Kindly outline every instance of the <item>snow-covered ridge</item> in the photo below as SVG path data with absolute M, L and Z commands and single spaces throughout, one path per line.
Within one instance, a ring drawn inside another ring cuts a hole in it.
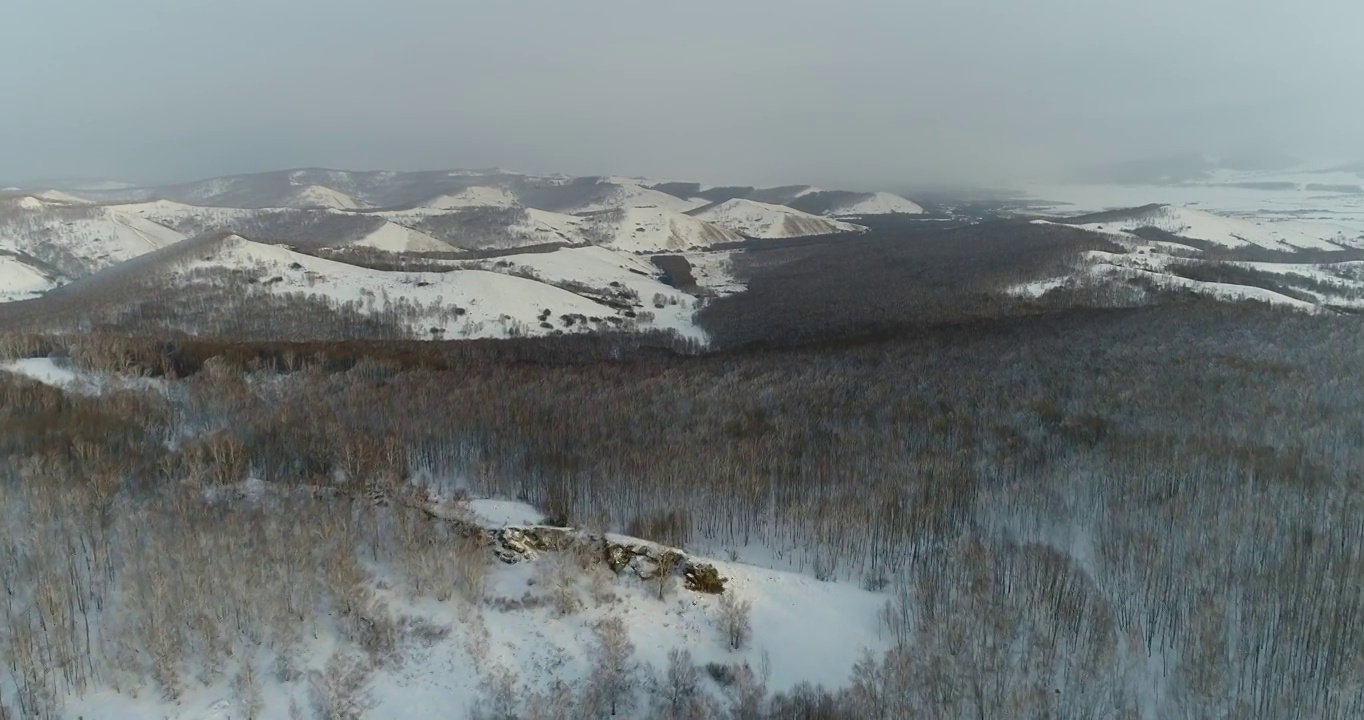
M 603 214 L 605 245 L 612 248 L 633 252 L 675 251 L 708 247 L 719 244 L 741 241 L 742 237 L 733 231 L 677 211 L 659 207 L 630 207 Z
M 599 199 L 584 203 L 568 208 L 570 212 L 579 214 L 592 213 L 615 209 L 646 208 L 658 208 L 681 213 L 689 211 L 707 204 L 703 199 L 683 199 L 640 185 L 637 181 L 621 178 L 614 178 L 608 184 L 614 186 Z
M 424 207 L 444 210 L 471 207 L 513 207 L 519 204 L 517 197 L 504 187 L 478 186 L 472 186 L 456 193 L 444 194 L 431 199 L 421 204 Z
M 1105 213 L 1102 219 L 1079 223 L 1078 227 L 1101 232 L 1129 232 L 1145 228 L 1153 228 L 1178 236 L 1233 248 L 1253 246 L 1272 250 L 1287 251 L 1306 249 L 1333 250 L 1364 246 L 1364 235 L 1341 226 L 1303 221 L 1287 220 L 1247 219 L 1216 214 L 1191 208 L 1165 205 L 1153 205 L 1131 210 Z
M 344 193 L 322 185 L 307 185 L 299 188 L 288 195 L 281 206 L 286 207 L 304 209 L 318 208 L 341 209 L 357 209 L 361 207 L 360 203 Z
M 183 240 L 185 235 L 117 206 L 74 205 L 27 197 L 14 201 L 12 213 L 0 206 L 0 249 L 10 249 L 52 265 L 67 277 L 76 278 L 116 265 Z
M 643 262 L 596 247 L 594 256 L 580 256 L 569 250 L 467 262 L 448 272 L 416 272 L 382 271 L 300 253 L 283 246 L 265 244 L 230 235 L 210 252 L 171 270 L 167 281 L 184 284 L 205 277 L 205 271 L 224 270 L 244 272 L 257 281 L 251 287 L 270 293 L 295 293 L 322 298 L 367 313 L 402 309 L 414 338 L 497 338 L 640 327 L 672 328 L 702 340 L 705 336 L 690 320 L 695 299 L 652 279 Z M 593 292 L 577 292 L 557 286 L 596 286 Z M 668 298 L 656 308 L 655 294 Z
M 921 214 L 925 211 L 920 205 L 897 195 L 884 192 L 876 192 L 860 199 L 834 207 L 825 214 L 837 217 L 854 217 L 868 215 L 903 214 Z
M 784 238 L 864 231 L 862 226 L 806 213 L 787 207 L 740 199 L 732 199 L 693 213 L 695 217 L 749 238 Z
M 36 297 L 60 284 L 59 280 L 16 257 L 0 252 L 0 302 L 8 302 Z

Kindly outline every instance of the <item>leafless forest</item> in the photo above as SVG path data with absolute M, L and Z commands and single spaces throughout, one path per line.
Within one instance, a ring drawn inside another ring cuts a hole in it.
M 718 344 L 707 351 L 660 336 L 620 336 L 428 343 L 390 341 L 384 316 L 360 318 L 293 298 L 255 309 L 222 297 L 177 307 L 174 295 L 60 308 L 66 328 L 140 318 L 117 331 L 36 335 L 36 309 L 11 316 L 0 350 L 7 357 L 64 356 L 86 370 L 143 378 L 165 392 L 126 389 L 81 395 L 0 374 L 0 578 L 5 588 L 0 653 L 12 690 L 0 696 L 0 718 L 48 718 L 63 693 L 150 676 L 166 697 L 227 674 L 245 698 L 264 674 L 309 684 L 319 718 L 361 718 L 364 667 L 389 661 L 399 640 L 432 631 L 394 616 L 360 582 L 372 561 L 398 568 L 415 592 L 479 603 L 482 566 L 465 538 L 398 501 L 458 481 L 474 494 L 526 499 L 556 523 L 619 530 L 691 550 L 762 544 L 819 579 L 851 580 L 891 594 L 882 620 L 896 647 L 857 666 L 852 685 L 769 694 L 751 677 L 734 678 L 727 708 L 697 699 L 695 665 L 679 655 L 658 679 L 647 708 L 624 661 L 631 651 L 617 628 L 600 628 L 601 672 L 586 689 L 515 705 L 510 680 L 481 707 L 484 717 L 604 717 L 637 710 L 666 718 L 1140 718 L 1153 707 L 1167 718 L 1362 718 L 1364 710 L 1364 395 L 1364 328 L 1354 316 L 1311 315 L 1131 289 L 1131 294 L 1069 292 L 1033 300 L 1003 299 L 999 288 L 1069 259 L 1094 240 L 1068 231 L 1006 225 L 1000 230 L 961 229 L 901 242 L 875 234 L 854 244 L 767 249 L 747 255 L 750 292 L 712 302 L 700 315 Z M 296 657 L 305 636 L 327 623 L 367 654 L 337 657 L 317 677 L 300 677 Z M 740 621 L 723 626 L 734 644 L 745 641 Z

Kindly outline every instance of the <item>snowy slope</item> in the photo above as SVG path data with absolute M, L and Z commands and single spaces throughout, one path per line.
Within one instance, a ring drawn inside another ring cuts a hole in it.
M 443 337 L 502 337 L 588 331 L 608 326 L 629 326 L 619 309 L 544 282 L 485 270 L 464 269 L 441 273 L 384 272 L 295 252 L 281 246 L 263 244 L 232 236 L 206 257 L 197 258 L 174 272 L 181 282 L 203 267 L 241 270 L 258 279 L 256 286 L 272 293 L 299 293 L 321 297 L 339 305 L 349 303 L 361 312 L 378 312 L 401 305 L 408 306 L 413 336 L 431 338 L 430 328 L 439 328 Z M 599 318 L 597 322 L 564 323 L 559 317 L 565 314 Z M 539 319 L 548 310 L 548 320 Z M 541 327 L 547 321 L 552 327 Z
M 250 217 L 261 212 L 257 210 L 221 207 L 191 205 L 167 200 L 157 200 L 149 202 L 124 204 L 111 206 L 121 212 L 137 216 L 168 227 L 178 227 L 189 221 L 195 221 L 199 224 L 214 226 L 226 224 L 232 221 Z
M 503 187 L 474 186 L 456 193 L 441 195 L 423 203 L 422 206 L 438 209 L 451 209 L 469 207 L 512 207 L 519 204 L 515 195 Z
M 35 297 L 59 285 L 59 280 L 11 255 L 0 253 L 0 302 L 7 302 Z
M 445 601 L 407 595 L 399 588 L 374 590 L 392 611 L 443 631 L 426 643 L 407 638 L 399 649 L 402 660 L 379 667 L 366 683 L 374 705 L 363 717 L 396 720 L 467 719 L 476 700 L 487 693 L 486 681 L 500 671 L 510 672 L 517 704 L 560 683 L 578 692 L 594 669 L 595 625 L 602 620 L 619 619 L 630 644 L 628 686 L 634 704 L 621 718 L 653 717 L 648 711 L 655 698 L 649 686 L 666 671 L 670 650 L 688 650 L 695 665 L 716 664 L 749 667 L 765 679 L 769 693 L 787 692 L 802 682 L 832 687 L 846 686 L 853 667 L 867 650 L 879 654 L 890 645 L 880 628 L 879 612 L 889 597 L 837 582 L 821 582 L 805 575 L 707 559 L 726 579 L 725 592 L 751 604 L 752 637 L 741 649 L 731 650 L 717 624 L 719 597 L 678 588 L 659 600 L 653 586 L 627 573 L 605 577 L 606 596 L 594 597 L 586 577 L 575 577 L 571 585 L 580 602 L 577 610 L 563 615 L 546 603 L 500 610 L 530 598 L 548 598 L 550 573 L 557 560 L 552 552 L 511 566 L 491 561 L 485 600 L 475 606 L 458 598 Z M 178 703 L 165 702 L 156 691 L 134 693 L 99 690 L 68 699 L 65 716 L 121 720 L 164 718 L 176 720 L 234 720 L 245 716 L 226 679 L 204 686 L 193 680 Z M 269 671 L 262 674 L 263 718 L 285 718 L 291 699 L 307 708 L 307 680 L 283 681 Z M 492 515 L 489 526 L 540 515 L 534 509 L 509 502 L 474 501 L 474 516 Z M 300 654 L 305 669 L 320 669 L 328 653 L 343 642 L 335 635 L 321 634 L 310 639 Z M 726 691 L 702 670 L 698 689 L 721 701 Z M 636 545 L 652 544 L 613 534 L 611 541 Z
M 643 302 L 642 310 L 655 314 L 650 327 L 675 330 L 685 336 L 705 341 L 707 335 L 692 321 L 699 302 L 696 298 L 654 278 L 660 271 L 647 260 L 628 253 L 594 246 L 578 248 L 563 248 L 547 253 L 530 253 L 511 255 L 469 263 L 469 267 L 493 268 L 510 264 L 512 270 L 525 270 L 537 277 L 552 282 L 570 282 L 595 288 L 603 294 L 611 293 L 615 288 L 625 288 L 636 293 Z M 655 303 L 656 296 L 663 296 L 663 303 Z
M 716 244 L 742 241 L 742 237 L 735 232 L 674 210 L 658 207 L 633 207 L 621 209 L 616 215 L 622 216 L 617 221 L 612 213 L 605 214 L 612 219 L 607 230 L 604 244 L 612 248 L 632 252 L 671 251 L 710 247 Z
M 56 267 L 69 277 L 79 277 L 125 261 L 183 240 L 185 235 L 117 207 L 76 206 L 40 200 L 42 207 L 35 207 L 31 202 L 21 199 L 10 212 L 0 207 L 0 248 L 12 248 Z
M 317 208 L 344 209 L 357 209 L 362 206 L 349 196 L 331 188 L 319 185 L 305 185 L 291 191 L 281 204 L 282 207 L 298 208 L 302 209 Z
M 454 247 L 421 232 L 390 222 L 385 222 L 381 227 L 352 245 L 362 247 L 367 247 L 395 253 L 454 251 Z
M 1101 220 L 1080 223 L 1079 227 L 1102 232 L 1127 232 L 1148 227 L 1191 239 L 1213 243 L 1231 248 L 1254 246 L 1273 250 L 1290 251 L 1301 249 L 1318 249 L 1335 250 L 1364 244 L 1362 234 L 1337 225 L 1297 221 L 1253 220 L 1226 216 L 1184 207 L 1159 205 L 1108 214 Z
M 899 214 L 922 214 L 925 210 L 916 203 L 899 196 L 884 192 L 876 192 L 857 200 L 841 205 L 830 210 L 827 215 L 839 217 L 852 217 L 868 215 Z
M 93 204 L 91 201 L 59 190 L 48 190 L 37 195 L 39 199 L 62 203 L 80 205 L 86 205 Z
M 785 207 L 740 199 L 732 199 L 697 212 L 692 216 L 750 238 L 781 238 L 807 236 L 860 231 L 862 227 L 853 224 L 826 218 Z
M 587 242 L 585 231 L 588 222 L 583 218 L 572 215 L 528 208 L 527 212 L 528 220 L 511 228 L 513 233 L 525 237 L 528 244 L 556 243 L 583 244 Z
M 574 213 L 590 213 L 619 208 L 658 208 L 680 212 L 686 212 L 702 206 L 706 201 L 697 198 L 683 199 L 646 187 L 631 179 L 613 178 L 611 184 L 615 186 L 598 199 L 576 205 L 565 210 Z

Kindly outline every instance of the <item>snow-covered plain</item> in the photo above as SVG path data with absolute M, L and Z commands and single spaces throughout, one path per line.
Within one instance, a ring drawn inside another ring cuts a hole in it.
M 291 193 L 280 206 L 284 207 L 304 209 L 313 208 L 346 209 L 356 209 L 362 207 L 355 199 L 341 192 L 326 186 L 318 185 L 307 185 L 299 188 Z
M 1079 225 L 1084 228 L 1097 231 L 1131 231 L 1147 227 L 1158 229 L 1178 236 L 1205 241 L 1231 248 L 1251 246 L 1289 252 L 1302 249 L 1336 250 L 1364 246 L 1364 233 L 1334 224 L 1293 220 L 1251 219 L 1234 217 L 1178 206 L 1159 206 L 1124 214 L 1121 218 Z
M 1332 223 L 1364 233 L 1364 195 L 1307 190 L 1281 191 L 1219 185 L 1189 184 L 1185 185 L 1039 185 L 1025 189 L 1028 201 L 1034 211 L 1058 215 L 1075 215 L 1154 204 L 1167 204 L 1252 219 L 1277 220 L 1291 219 Z

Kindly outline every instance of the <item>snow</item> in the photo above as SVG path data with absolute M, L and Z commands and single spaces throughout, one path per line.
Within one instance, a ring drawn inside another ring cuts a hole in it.
M 298 190 L 291 192 L 283 205 L 287 207 L 303 209 L 321 208 L 340 209 L 357 209 L 361 207 L 354 199 L 345 194 L 328 187 L 319 185 L 301 186 Z
M 590 213 L 619 208 L 658 208 L 680 212 L 686 212 L 708 204 L 705 200 L 697 198 L 683 199 L 641 185 L 637 180 L 626 178 L 613 178 L 608 181 L 616 187 L 602 199 L 592 201 L 572 208 L 572 212 L 580 214 Z
M 166 200 L 157 200 L 152 202 L 133 203 L 110 206 L 120 212 L 134 215 L 167 226 L 176 226 L 188 220 L 195 219 L 211 224 L 223 224 L 235 219 L 245 218 L 262 212 L 258 210 L 192 205 Z
M 469 501 L 469 508 L 479 523 L 487 527 L 499 527 L 511 525 L 536 525 L 540 524 L 545 515 L 529 504 L 516 501 L 489 499 L 478 499 Z
M 585 233 L 586 219 L 571 215 L 530 208 L 527 211 L 528 221 L 512 228 L 513 232 L 524 236 L 530 244 L 558 243 L 583 244 L 587 242 Z
M 613 226 L 611 238 L 605 243 L 610 247 L 631 252 L 673 251 L 708 247 L 717 244 L 742 241 L 742 237 L 735 232 L 667 208 L 655 207 L 630 207 L 622 210 L 624 217 Z
M 414 252 L 454 251 L 454 247 L 427 234 L 390 222 L 385 222 L 381 227 L 352 245 L 373 248 L 393 253 Z
M 1052 290 L 1067 286 L 1073 280 L 1069 277 L 1058 277 L 1024 283 L 1009 287 L 1004 291 L 1008 294 L 1036 298 L 1041 296 Z
M 92 271 L 112 266 L 185 239 L 183 234 L 126 211 L 119 206 L 81 208 L 74 211 L 69 207 L 53 205 L 46 208 L 44 212 L 26 211 L 20 224 L 0 224 L 0 248 L 9 247 L 38 256 L 49 256 L 55 248 L 63 255 L 80 259 Z
M 1072 274 L 1039 279 L 1010 286 L 1004 292 L 1010 295 L 1036 298 L 1053 289 L 1098 283 L 1120 282 L 1136 277 L 1143 277 L 1166 289 L 1185 289 L 1229 301 L 1260 301 L 1308 312 L 1322 312 L 1325 305 L 1364 307 L 1364 301 L 1355 297 L 1364 287 L 1364 262 L 1358 261 L 1317 264 L 1295 263 L 1245 262 L 1218 263 L 1282 275 L 1299 275 L 1336 287 L 1338 292 L 1293 288 L 1296 293 L 1304 293 L 1313 299 L 1306 300 L 1252 285 L 1199 281 L 1183 277 L 1171 268 L 1172 264 L 1189 262 L 1189 257 L 1166 254 L 1167 243 L 1146 241 L 1136 236 L 1113 236 L 1129 252 L 1088 251 L 1082 254 L 1083 266 Z M 1292 282 L 1286 282 L 1285 287 L 1293 287 Z
M 7 302 L 35 297 L 59 285 L 52 278 L 35 268 L 12 256 L 0 254 L 0 302 Z
M 25 196 L 18 201 L 18 205 L 20 208 L 30 210 L 41 209 L 45 206 L 42 201 L 32 196 Z
M 82 381 L 81 375 L 67 366 L 49 358 L 30 358 L 11 361 L 0 364 L 0 370 L 23 376 L 41 383 L 55 387 L 64 388 L 69 388 Z
M 1160 206 L 1146 210 L 1136 210 L 1121 219 L 1078 225 L 1085 229 L 1108 232 L 1131 231 L 1146 227 L 1152 227 L 1179 236 L 1218 244 L 1230 248 L 1256 246 L 1272 250 L 1289 251 L 1308 248 L 1334 250 L 1358 245 L 1362 242 L 1361 234 L 1337 225 L 1287 220 L 1254 220 L 1224 216 L 1200 210 L 1173 206 Z
M 695 296 L 683 292 L 654 278 L 661 271 L 644 258 L 598 246 L 577 248 L 563 248 L 547 253 L 525 253 L 472 262 L 468 266 L 493 269 L 499 264 L 511 264 L 507 270 L 524 270 L 545 281 L 562 283 L 569 282 L 586 285 L 606 294 L 619 287 L 634 291 L 642 302 L 641 310 L 653 313 L 654 319 L 648 326 L 659 329 L 672 329 L 684 336 L 705 341 L 707 336 L 694 322 L 693 317 L 699 302 Z M 666 300 L 660 309 L 653 301 L 656 295 L 662 295 Z
M 864 199 L 836 208 L 827 214 L 832 216 L 843 217 L 852 217 L 868 215 L 899 214 L 924 214 L 924 209 L 916 203 L 899 196 L 884 192 L 877 192 Z
M 37 198 L 62 203 L 71 204 L 86 205 L 93 204 L 91 201 L 68 193 L 57 190 L 49 190 L 38 194 Z
M 453 194 L 441 195 L 422 204 L 422 206 L 439 209 L 454 209 L 470 207 L 513 207 L 519 204 L 517 197 L 505 188 L 490 186 L 474 186 Z
M 746 284 L 738 278 L 733 269 L 733 257 L 738 253 L 734 251 L 710 251 L 683 253 L 691 266 L 693 276 L 696 280 L 698 285 L 717 295 L 730 295 L 747 290 Z
M 256 273 L 260 281 L 257 287 L 276 293 L 300 293 L 324 298 L 338 304 L 351 303 L 363 312 L 381 312 L 385 305 L 406 304 L 416 311 L 412 334 L 430 338 L 429 328 L 442 328 L 444 338 L 501 337 L 550 334 L 555 331 L 580 332 L 595 329 L 589 324 L 564 325 L 559 316 L 570 313 L 599 318 L 617 317 L 618 311 L 602 303 L 540 281 L 483 270 L 465 269 L 448 272 L 392 272 L 380 271 L 298 253 L 281 246 L 263 244 L 232 236 L 206 258 L 195 259 L 179 270 L 181 276 L 199 268 L 231 268 Z M 548 321 L 554 328 L 542 328 L 539 316 L 546 310 L 551 311 Z M 454 315 L 455 307 L 465 311 L 464 315 Z
M 696 213 L 695 217 L 751 238 L 782 238 L 861 231 L 864 227 L 803 212 L 786 207 L 741 199 L 732 199 Z
M 1027 190 L 1028 201 L 1036 211 L 1059 215 L 1073 215 L 1154 204 L 1166 204 L 1232 215 L 1249 219 L 1287 219 L 1333 223 L 1364 233 L 1364 195 L 1298 191 L 1282 191 L 1200 184 L 1196 185 L 1069 185 L 1035 186 Z
M 375 706 L 365 717 L 413 720 L 438 717 L 463 720 L 481 691 L 482 680 L 499 667 L 517 673 L 522 697 L 560 682 L 579 689 L 593 670 L 594 624 L 609 617 L 622 620 L 633 648 L 632 661 L 638 665 L 631 688 L 643 708 L 652 701 L 646 677 L 663 673 L 672 649 L 686 649 L 699 667 L 711 662 L 747 666 L 766 675 L 769 692 L 787 692 L 802 681 L 834 688 L 847 685 L 854 665 L 866 651 L 880 653 L 889 647 L 891 638 L 881 636 L 879 613 L 890 597 L 838 582 L 821 582 L 809 576 L 737 563 L 700 559 L 714 564 L 727 581 L 725 591 L 751 603 L 752 638 L 741 650 L 731 650 L 716 624 L 719 597 L 678 588 L 659 601 L 654 586 L 625 573 L 608 582 L 615 599 L 593 600 L 580 577 L 579 595 L 585 605 L 576 612 L 560 616 L 547 606 L 501 610 L 490 602 L 475 606 L 458 599 L 443 602 L 379 588 L 375 591 L 396 614 L 420 619 L 451 632 L 428 643 L 404 640 L 402 661 L 381 666 L 370 679 Z M 226 680 L 205 688 L 192 679 L 185 695 L 172 705 L 151 689 L 134 696 L 103 690 L 67 700 L 64 716 L 124 720 L 154 717 L 181 720 L 226 720 L 243 716 Z M 489 601 L 514 600 L 546 592 L 537 575 L 550 560 L 545 557 L 509 566 L 490 560 Z M 290 697 L 307 708 L 307 680 L 284 684 L 274 673 L 261 673 L 264 717 L 286 717 Z M 491 523 L 538 513 L 520 503 L 484 500 L 471 503 L 476 510 L 488 513 Z M 326 632 L 311 640 L 301 655 L 305 669 L 318 669 L 341 640 Z M 702 690 L 719 698 L 724 691 L 702 671 Z M 471 649 L 481 641 L 486 649 L 477 654 Z M 644 717 L 644 711 L 621 716 Z M 613 536 L 612 540 L 641 541 Z
M 0 363 L 0 372 L 7 372 L 75 394 L 96 395 L 107 390 L 135 389 L 142 390 L 162 388 L 163 381 L 158 379 L 88 371 L 71 367 L 71 360 L 54 358 L 24 358 Z

